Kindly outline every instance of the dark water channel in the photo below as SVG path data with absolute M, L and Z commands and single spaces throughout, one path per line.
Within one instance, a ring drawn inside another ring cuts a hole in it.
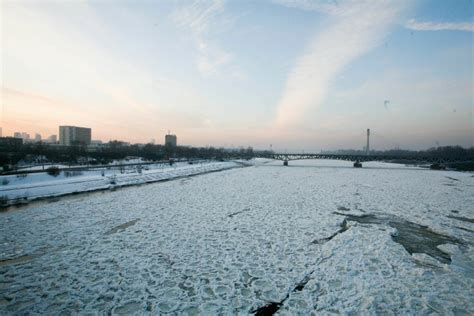
M 402 245 L 410 254 L 417 253 L 425 253 L 443 263 L 449 264 L 451 263 L 451 259 L 450 255 L 440 250 L 437 246 L 448 243 L 451 244 L 460 245 L 464 243 L 460 240 L 453 237 L 437 233 L 429 229 L 428 226 L 421 225 L 395 217 L 377 216 L 373 214 L 366 214 L 359 216 L 340 213 L 335 213 L 344 216 L 347 220 L 365 224 L 372 224 L 387 225 L 396 229 L 397 229 L 397 233 L 391 236 L 394 241 Z

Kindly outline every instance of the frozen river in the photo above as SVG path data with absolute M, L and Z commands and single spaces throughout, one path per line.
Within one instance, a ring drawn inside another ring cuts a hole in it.
M 291 161 L 289 167 L 283 167 L 280 162 L 275 162 L 109 192 L 80 195 L 62 199 L 53 203 L 39 203 L 0 214 L 0 314 L 29 313 L 53 314 L 81 312 L 211 314 L 247 314 L 253 312 L 274 312 L 285 315 L 327 312 L 344 313 L 365 311 L 372 314 L 384 312 L 399 314 L 474 314 L 474 175 L 467 173 L 425 170 L 381 163 L 364 163 L 364 169 L 355 169 L 348 161 Z

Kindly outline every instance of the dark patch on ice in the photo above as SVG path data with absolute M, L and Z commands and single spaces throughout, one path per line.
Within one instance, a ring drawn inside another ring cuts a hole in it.
M 433 257 L 443 263 L 451 263 L 451 259 L 450 255 L 440 250 L 437 246 L 448 243 L 455 244 L 464 244 L 461 240 L 453 237 L 437 233 L 429 229 L 428 226 L 421 225 L 395 217 L 381 217 L 371 214 L 367 214 L 359 216 L 346 214 L 335 213 L 339 215 L 345 216 L 347 220 L 365 224 L 378 224 L 387 225 L 396 229 L 397 229 L 397 233 L 392 236 L 392 240 L 402 245 L 410 254 L 417 253 L 424 253 Z
M 454 181 L 461 181 L 458 179 L 447 176 L 446 177 L 446 178 Z
M 6 304 L 12 301 L 13 299 L 13 297 L 5 296 L 4 297 L 0 299 L 0 304 Z
M 339 206 L 336 208 L 340 211 L 350 211 L 350 208 L 347 208 L 343 206 Z
M 440 250 L 437 246 L 448 243 L 455 244 L 460 244 L 461 241 L 453 237 L 436 233 L 430 230 L 425 226 L 406 221 L 404 222 L 390 222 L 389 225 L 397 229 L 398 233 L 391 237 L 394 241 L 401 244 L 410 254 L 417 253 L 425 253 L 435 258 L 441 262 L 449 264 L 451 263 L 451 259 L 450 255 Z
M 47 250 L 51 248 L 47 247 L 43 247 L 39 249 L 35 252 L 35 253 L 23 255 L 14 258 L 4 259 L 0 259 L 0 267 L 9 265 L 25 263 L 42 256 L 46 254 Z M 56 250 L 62 249 L 64 247 L 57 247 Z
M 235 216 L 236 215 L 241 214 L 241 213 L 250 211 L 250 208 L 246 208 L 242 210 L 228 215 L 229 218 L 231 218 Z
M 340 225 L 340 229 L 336 232 L 330 236 L 325 238 L 319 239 L 313 241 L 312 244 L 323 244 L 329 241 L 339 234 L 345 232 L 349 228 L 347 224 L 347 221 L 344 219 L 342 223 Z
M 307 275 L 294 289 L 293 291 L 302 291 L 306 285 L 309 281 L 310 279 L 310 275 Z
M 0 267 L 9 265 L 22 263 L 30 261 L 37 257 L 37 255 L 25 255 L 21 256 L 9 259 L 0 260 Z
M 454 226 L 454 227 L 459 229 L 462 230 L 472 233 L 474 233 L 474 230 L 472 230 L 462 227 L 458 226 Z
M 354 215 L 346 214 L 344 213 L 334 212 L 334 214 L 344 216 L 349 220 L 354 221 L 361 223 L 374 224 L 381 224 L 383 221 L 376 216 L 372 214 L 366 214 L 358 216 Z
M 466 222 L 473 223 L 474 223 L 474 219 L 463 217 L 461 216 L 447 215 L 448 218 L 454 219 Z
M 151 312 L 153 309 L 153 304 L 149 301 L 147 301 L 146 304 L 146 310 L 147 312 Z
M 460 212 L 457 210 L 451 210 L 452 213 L 456 213 L 456 214 Z
M 449 186 L 456 186 L 456 184 L 450 183 L 445 183 L 442 185 Z
M 290 290 L 282 300 L 278 302 L 269 302 L 264 306 L 254 310 L 250 312 L 256 315 L 274 315 L 289 297 L 292 292 L 302 291 L 311 278 L 311 275 L 317 270 L 315 269 L 310 272 L 291 290 Z M 317 264 L 320 264 L 325 261 L 329 259 L 332 255 L 324 258 L 320 260 Z
M 156 255 L 158 260 L 167 264 L 170 266 L 173 266 L 175 263 L 170 257 L 169 255 L 164 253 L 158 252 L 153 254 L 154 255 Z
M 107 235 L 108 235 L 123 231 L 127 228 L 136 224 L 140 219 L 136 219 L 131 221 L 130 221 L 123 224 L 117 226 L 113 228 L 104 234 Z
M 251 313 L 253 313 L 257 316 L 261 316 L 274 315 L 279 309 L 283 303 L 284 300 L 286 300 L 286 298 L 281 302 L 271 302 L 266 305 L 255 310 L 251 311 Z

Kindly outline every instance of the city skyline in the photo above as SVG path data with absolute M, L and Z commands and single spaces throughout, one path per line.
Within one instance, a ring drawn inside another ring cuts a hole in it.
M 62 3 L 2 2 L 2 79 L 0 124 L 4 137 L 19 131 L 47 136 L 58 134 L 58 125 L 88 126 L 94 131 L 93 139 L 105 141 L 117 139 L 134 143 L 146 143 L 155 138 L 160 139 L 169 130 L 180 137 L 180 143 L 196 146 L 247 146 L 313 150 L 364 147 L 366 128 L 372 129 L 371 147 L 378 149 L 394 148 L 423 149 L 440 145 L 473 146 L 473 42 L 472 1 L 344 1 L 340 2 L 293 0 L 235 2 L 217 1 L 189 2 L 68 2 Z

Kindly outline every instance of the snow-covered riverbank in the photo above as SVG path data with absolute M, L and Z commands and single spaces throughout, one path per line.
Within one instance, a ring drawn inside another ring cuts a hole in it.
M 111 168 L 99 170 L 98 169 L 87 171 L 65 171 L 56 176 L 48 175 L 46 172 L 26 175 L 20 175 L 0 176 L 0 197 L 3 203 L 9 205 L 22 203 L 41 198 L 54 197 L 71 194 L 101 190 L 174 179 L 176 178 L 217 171 L 243 166 L 241 162 L 227 161 L 229 162 L 201 162 L 191 165 L 181 161 L 170 166 L 165 164 L 149 165 L 145 166 L 125 168 L 121 171 L 117 168 Z

